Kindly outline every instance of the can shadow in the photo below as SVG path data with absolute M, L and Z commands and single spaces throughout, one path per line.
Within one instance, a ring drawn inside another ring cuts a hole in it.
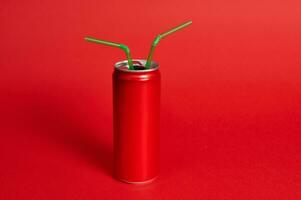
M 31 119 L 36 131 L 41 134 L 42 138 L 48 139 L 55 143 L 66 152 L 71 153 L 78 159 L 87 162 L 106 174 L 112 177 L 113 169 L 112 170 L 113 154 L 112 146 L 107 138 L 111 133 L 105 133 L 109 130 L 103 130 L 89 127 L 88 125 L 83 122 L 83 116 L 80 116 L 80 113 L 76 112 L 76 106 L 72 105 L 72 102 L 68 102 L 68 98 L 63 101 L 53 98 L 53 95 L 47 95 L 43 94 L 34 100 L 31 105 L 30 111 L 33 115 Z M 107 137 L 102 139 L 103 136 Z M 69 98 L 70 101 L 73 98 Z

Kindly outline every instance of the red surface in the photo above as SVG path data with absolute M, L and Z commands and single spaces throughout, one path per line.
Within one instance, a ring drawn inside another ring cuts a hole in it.
M 206 1 L 148 1 L 144 0 L 136 1 L 115 0 L 105 1 L 68 1 L 64 0 L 42 1 L 11 1 L 5 0 L 0 2 L 0 69 L 1 115 L 0 162 L 0 199 L 124 199 L 301 199 L 301 175 L 301 59 L 301 18 L 299 1 L 224 1 L 220 0 Z M 111 75 L 114 63 L 126 57 L 120 50 L 84 42 L 83 37 L 87 35 L 124 43 L 130 47 L 134 58 L 145 58 L 155 35 L 188 19 L 194 20 L 192 26 L 161 41 L 153 58 L 160 63 L 162 79 L 161 170 L 159 178 L 151 184 L 142 186 L 127 185 L 112 179 L 112 96 Z
M 158 68 L 150 72 L 136 71 L 134 72 L 130 70 L 122 71 L 126 67 L 124 63 L 123 66 L 119 65 L 118 69 L 114 69 L 113 78 L 113 141 L 114 155 L 113 153 L 114 163 L 114 177 L 120 180 L 128 182 L 148 182 L 157 177 L 159 172 L 160 136 L 160 88 L 161 84 L 160 80 L 160 72 Z M 155 68 L 153 65 L 151 68 Z

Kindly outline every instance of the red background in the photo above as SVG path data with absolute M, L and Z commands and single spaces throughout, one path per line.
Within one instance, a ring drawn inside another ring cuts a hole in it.
M 65 0 L 41 1 L 36 0 L 20 1 L 2 0 L 0 4 L 0 93 L 0 199 L 139 199 L 301 199 L 301 193 L 301 117 L 301 59 L 301 26 L 300 3 L 296 1 L 272 0 L 251 1 L 195 0 L 184 1 L 108 0 L 69 1 Z M 112 96 L 111 77 L 114 63 L 125 58 L 123 51 L 86 42 L 82 39 L 88 35 L 126 44 L 130 47 L 134 58 L 145 58 L 155 35 L 189 19 L 193 20 L 192 26 L 161 41 L 153 58 L 160 63 L 162 78 L 161 175 L 153 184 L 137 186 L 120 183 L 112 178 Z

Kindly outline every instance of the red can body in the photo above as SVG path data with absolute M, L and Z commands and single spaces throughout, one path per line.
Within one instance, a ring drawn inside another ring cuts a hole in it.
M 126 61 L 123 61 L 116 64 L 113 76 L 113 108 L 114 152 L 114 169 L 116 178 L 122 181 L 130 183 L 141 183 L 149 181 L 153 179 L 158 175 L 159 165 L 159 140 L 160 94 L 160 74 L 157 64 L 153 63 L 151 69 L 145 70 L 128 70 Z M 146 63 L 142 60 L 139 60 L 139 63 Z

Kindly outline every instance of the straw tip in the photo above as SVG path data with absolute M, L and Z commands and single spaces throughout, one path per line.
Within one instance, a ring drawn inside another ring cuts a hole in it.
M 192 24 L 192 20 L 190 20 L 185 23 L 189 25 Z

